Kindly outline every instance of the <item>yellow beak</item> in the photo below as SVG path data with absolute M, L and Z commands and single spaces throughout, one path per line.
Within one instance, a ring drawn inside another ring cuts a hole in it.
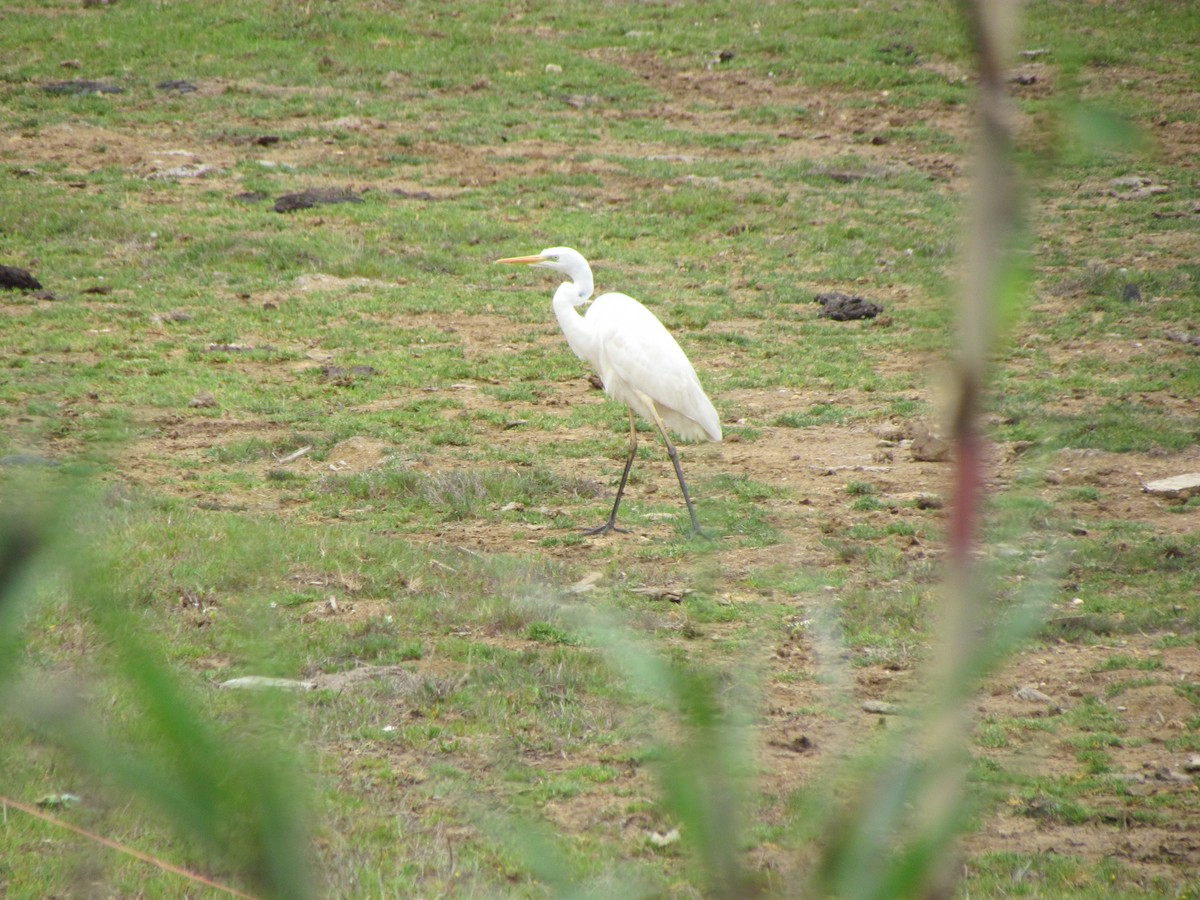
M 527 256 L 501 259 L 494 261 L 498 264 L 522 264 L 529 265 L 544 261 L 544 257 L 540 255 L 531 255 Z

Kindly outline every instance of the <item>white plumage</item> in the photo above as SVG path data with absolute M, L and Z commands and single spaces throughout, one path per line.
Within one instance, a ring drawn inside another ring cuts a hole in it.
M 722 433 L 717 413 L 703 389 L 692 365 L 674 338 L 648 309 L 635 299 L 621 293 L 608 293 L 599 297 L 588 307 L 584 320 L 598 336 L 596 356 L 580 356 L 596 369 L 609 395 L 631 407 L 635 413 L 652 423 L 655 416 L 644 406 L 643 397 L 649 396 L 665 425 L 684 439 L 721 441 Z
M 587 302 L 593 291 L 593 275 L 585 258 L 572 248 L 556 247 L 531 256 L 502 259 L 497 262 L 550 268 L 570 278 L 555 291 L 552 307 L 572 351 L 596 370 L 608 395 L 626 404 L 630 411 L 630 441 L 626 463 L 609 520 L 590 532 L 603 534 L 616 529 L 616 515 L 637 447 L 634 413 L 655 425 L 663 439 L 675 469 L 695 533 L 699 528 L 675 449 L 667 433 L 668 427 L 686 440 L 721 441 L 722 434 L 718 414 L 703 389 L 687 356 L 655 315 L 634 298 L 616 292 L 597 297 L 582 316 L 577 308 Z

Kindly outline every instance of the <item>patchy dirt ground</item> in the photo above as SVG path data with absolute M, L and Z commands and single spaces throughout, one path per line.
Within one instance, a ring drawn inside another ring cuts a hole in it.
M 1069 854 L 1095 860 L 1116 856 L 1146 883 L 1157 876 L 1178 885 L 1200 869 L 1200 821 L 1139 820 L 1129 798 L 1196 790 L 1194 779 L 1180 773 L 1185 760 L 1165 748 L 1197 711 L 1174 687 L 1200 681 L 1200 655 L 1194 646 L 1160 650 L 1153 635 L 1133 635 L 1106 645 L 1049 644 L 1021 654 L 977 697 L 977 717 L 1034 722 L 1061 720 L 1084 702 L 1103 703 L 1137 739 L 1114 751 L 1125 789 L 1114 784 L 1111 822 L 1075 824 L 1016 795 L 1000 802 L 966 843 L 969 853 L 1014 851 Z M 733 473 L 788 490 L 759 502 L 772 525 L 787 537 L 781 546 L 717 551 L 729 602 L 754 602 L 734 588 L 743 574 L 768 564 L 809 569 L 835 562 L 821 538 L 838 523 L 886 521 L 897 509 L 848 512 L 846 483 L 868 479 L 884 502 L 947 497 L 950 465 L 912 459 L 913 422 L 889 421 L 841 427 L 788 428 L 771 425 L 781 415 L 824 402 L 855 407 L 865 399 L 800 389 L 723 393 L 722 405 L 760 433 L 753 442 L 729 441 L 683 449 L 684 467 L 698 483 L 711 474 Z M 965 110 L 947 107 L 931 122 L 927 112 L 872 106 L 849 110 L 828 95 L 741 74 L 679 70 L 643 53 L 620 58 L 667 98 L 653 112 L 683 129 L 755 128 L 737 113 L 763 100 L 810 110 L 804 129 L 762 125 L 772 133 L 796 131 L 789 143 L 748 150 L 782 163 L 798 158 L 831 161 L 850 151 L 882 169 L 911 168 L 928 174 L 950 191 L 963 190 L 962 159 L 862 137 L 919 122 L 964 139 L 971 126 Z M 762 648 L 769 689 L 759 725 L 763 792 L 780 797 L 813 776 L 856 737 L 879 727 L 880 715 L 853 708 L 837 725 L 802 711 L 829 703 L 814 646 L 781 627 L 777 646 Z M 362 438 L 340 444 L 319 464 L 302 455 L 288 462 L 213 462 L 210 451 L 252 436 L 269 438 L 281 430 L 267 422 L 180 411 L 143 410 L 138 416 L 150 435 L 126 448 L 120 472 L 130 482 L 210 503 L 209 496 L 175 477 L 181 460 L 233 468 L 287 466 L 301 472 L 363 472 L 382 463 L 395 447 Z M 250 149 L 228 138 L 201 139 L 180 126 L 160 134 L 63 125 L 35 136 L 16 133 L 0 138 L 3 147 L 31 164 L 52 162 L 69 172 L 118 165 L 147 177 L 184 164 L 214 167 L 199 189 L 237 192 L 230 170 Z M 1065 452 L 1052 461 L 1042 493 L 1066 514 L 1140 522 L 1163 536 L 1191 529 L 1194 518 L 1171 513 L 1170 503 L 1142 492 L 1143 481 L 1200 468 L 1200 447 L 1175 455 Z M 604 147 L 589 147 L 590 160 L 578 163 L 566 147 L 517 137 L 504 146 L 438 146 L 434 176 L 452 175 L 461 186 L 488 184 L 497 177 L 498 163 L 567 172 L 591 171 L 603 179 L 594 199 L 618 204 L 645 186 L 603 162 Z M 499 315 L 426 314 L 423 320 L 455 335 L 467 357 L 503 352 L 507 343 L 525 353 L 561 340 L 547 310 L 547 323 L 530 331 Z M 1036 774 L 1082 775 L 1076 750 L 1054 727 L 1024 730 L 1000 746 L 976 745 L 976 754 Z M 441 544 L 494 552 L 527 553 L 540 534 L 524 526 L 466 520 L 448 523 L 424 539 Z M 573 439 L 569 430 L 535 433 L 497 427 L 485 436 L 490 443 L 544 446 L 547 463 L 571 477 L 576 466 L 617 477 L 620 441 L 607 458 L 555 462 L 555 448 Z M 911 681 L 912 671 L 882 663 L 854 668 L 858 699 L 898 700 Z M 604 401 L 582 375 L 574 381 L 541 385 L 539 405 L 550 412 Z M 1135 660 L 1160 659 L 1154 683 L 1109 693 L 1120 673 L 1100 669 L 1115 652 Z M 330 152 L 318 134 L 256 153 L 300 168 Z M 280 509 L 277 492 L 248 488 L 221 499 L 223 507 L 305 517 L 305 509 Z M 675 493 L 674 476 L 665 457 L 638 463 L 642 481 L 630 488 L 631 496 Z M 587 796 L 550 805 L 547 813 L 569 830 L 603 820 L 615 811 L 589 808 Z M 997 488 L 1012 483 L 1023 463 L 1018 446 L 992 447 L 990 476 Z M 397 130 L 392 123 L 351 118 L 324 124 L 390 140 Z M 475 384 L 449 388 L 465 413 L 498 405 Z M 897 548 L 914 559 L 937 560 L 940 544 L 896 535 Z M 563 561 L 586 568 L 595 544 L 587 542 L 553 550 Z M 665 523 L 604 541 L 654 542 L 673 527 Z M 934 360 L 895 357 L 880 362 L 892 371 L 925 372 Z M 463 464 L 450 453 L 415 460 L 424 471 L 439 472 Z M 1169 155 L 1178 155 L 1194 135 L 1168 128 L 1161 137 Z M 735 348 L 726 357 L 705 359 L 702 369 L 715 375 L 740 365 Z M 1104 486 L 1100 501 L 1066 500 L 1064 487 Z M 1078 345 L 1055 353 L 1121 355 L 1121 346 Z M 946 507 L 934 502 L 919 512 L 938 534 Z M 273 91 L 266 86 L 212 82 L 203 91 Z M 1196 413 L 1196 400 L 1163 394 L 1153 401 Z M 375 189 L 424 190 L 424 185 L 398 178 Z M 1031 684 L 1050 700 L 1023 700 L 1015 692 Z M 308 282 L 279 286 L 279 298 L 312 288 Z M 291 365 L 294 372 L 327 362 L 318 356 Z M 716 327 L 754 331 L 762 322 L 729 323 Z M 345 614 L 368 615 L 377 608 L 364 601 Z M 346 153 L 370 153 L 370 146 L 352 145 Z M 1184 353 L 1163 341 L 1162 352 Z M 663 617 L 685 615 L 669 607 Z

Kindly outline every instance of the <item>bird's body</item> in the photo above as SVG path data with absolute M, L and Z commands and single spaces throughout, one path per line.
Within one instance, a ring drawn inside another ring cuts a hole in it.
M 618 293 L 606 293 L 593 301 L 582 318 L 591 339 L 570 341 L 571 317 L 580 318 L 576 309 L 555 310 L 574 353 L 594 368 L 609 396 L 629 406 L 636 415 L 651 423 L 655 421 L 655 411 L 667 427 L 687 441 L 720 440 L 722 435 L 717 412 L 703 390 L 692 365 L 678 344 L 653 313 L 632 297 Z
M 610 519 L 595 532 L 605 533 L 615 529 L 616 514 L 638 443 L 632 415 L 636 414 L 655 425 L 664 440 L 677 474 L 695 532 L 699 529 L 675 450 L 667 433 L 668 427 L 686 440 L 721 441 L 722 435 L 718 414 L 701 386 L 694 369 L 683 350 L 654 314 L 631 296 L 607 292 L 594 300 L 582 316 L 578 308 L 590 299 L 594 286 L 590 266 L 579 253 L 569 248 L 550 248 L 534 256 L 499 260 L 554 269 L 571 279 L 557 288 L 551 305 L 568 344 L 579 358 L 590 364 L 599 376 L 607 394 L 630 409 L 630 443 L 625 468 Z

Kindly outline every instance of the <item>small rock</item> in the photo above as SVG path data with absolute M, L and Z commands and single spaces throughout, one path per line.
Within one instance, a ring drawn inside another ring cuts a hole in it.
M 911 458 L 916 461 L 937 462 L 944 462 L 950 459 L 950 446 L 948 442 L 932 434 L 928 429 L 922 428 L 914 436 L 910 448 Z
M 648 839 L 649 843 L 656 847 L 667 847 L 679 841 L 681 836 L 678 828 L 674 828 L 664 834 L 656 831 L 649 834 Z
M 550 74 L 561 74 L 563 70 L 562 66 L 554 63 L 547 63 L 544 68 L 545 73 Z
M 875 318 L 882 310 L 882 306 L 859 297 L 854 297 L 838 292 L 816 294 L 813 301 L 823 306 L 817 317 L 829 318 L 835 321 L 844 321 Z
M 146 177 L 155 180 L 174 180 L 204 177 L 216 171 L 215 167 L 206 164 L 192 163 L 153 171 Z
M 596 589 L 597 583 L 603 579 L 603 573 L 599 571 L 591 571 L 585 575 L 578 581 L 569 587 L 568 591 L 575 594 L 584 594 Z
M 188 408 L 213 408 L 217 407 L 217 402 L 214 396 L 208 392 L 202 392 L 188 402 Z
M 0 288 L 27 290 L 39 290 L 43 286 L 28 270 L 0 264 Z
M 247 345 L 228 343 L 209 343 L 205 349 L 209 352 L 232 353 L 252 352 L 255 348 L 251 345 Z
M 1191 754 L 1182 766 L 1183 771 L 1189 773 L 1195 773 L 1200 772 L 1200 754 Z
M 283 457 L 276 460 L 276 466 L 282 466 L 287 465 L 305 455 L 313 449 L 311 445 L 307 445 L 290 453 Z
M 351 191 L 343 189 L 308 189 L 300 192 L 282 195 L 275 200 L 274 211 L 281 213 L 310 208 L 319 204 L 362 203 L 362 198 Z
M 247 689 L 252 690 L 279 689 L 301 691 L 314 690 L 315 684 L 311 681 L 304 681 L 291 679 L 260 676 L 245 676 L 224 681 L 218 685 L 220 689 Z
M 884 701 L 869 700 L 863 702 L 861 708 L 866 712 L 879 715 L 890 716 L 901 714 L 901 709 L 898 705 Z
M 1031 685 L 1027 685 L 1018 689 L 1014 694 L 1016 698 L 1024 701 L 1031 702 L 1052 703 L 1054 702 L 1052 698 Z
M 1143 483 L 1143 491 L 1148 493 L 1175 498 L 1185 498 L 1200 491 L 1200 473 L 1190 473 Z
M 1165 766 L 1155 769 L 1154 776 L 1155 780 L 1163 783 L 1172 784 L 1191 784 L 1193 780 L 1191 776 L 1177 772 Z
M 1165 338 L 1169 341 L 1200 346 L 1200 334 L 1191 334 L 1187 332 L 1179 331 L 1173 331 L 1165 333 Z
M 185 80 L 172 79 L 159 82 L 156 86 L 159 90 L 168 91 L 174 91 L 180 93 L 188 93 L 197 91 L 198 89 L 196 85 Z

